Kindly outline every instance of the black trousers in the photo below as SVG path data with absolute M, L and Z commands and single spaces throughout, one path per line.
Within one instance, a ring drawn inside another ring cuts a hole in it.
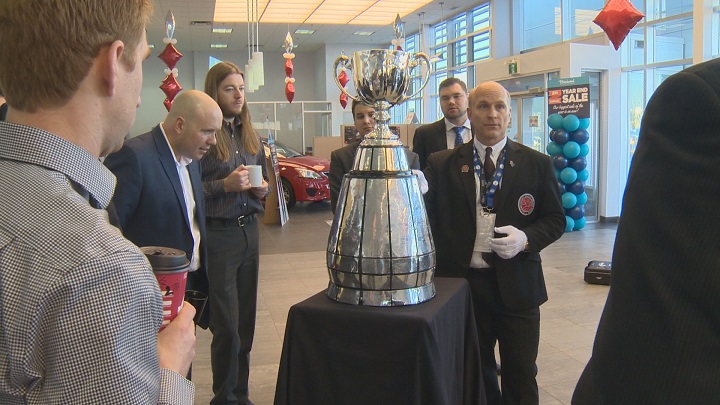
M 470 269 L 467 278 L 470 286 L 478 333 L 483 379 L 488 405 L 497 405 L 522 404 L 537 405 L 539 401 L 538 387 L 536 381 L 537 369 L 536 362 L 539 344 L 540 314 L 539 307 L 521 311 L 511 311 L 502 302 L 494 270 L 480 271 Z M 498 384 L 494 347 L 498 343 L 502 369 L 501 388 Z
M 210 404 L 244 404 L 248 401 L 249 357 L 252 346 L 256 319 L 259 260 L 259 232 L 256 220 L 242 226 L 234 225 L 220 225 L 208 223 L 207 230 L 208 264 L 208 274 L 210 291 L 209 302 L 211 311 L 210 328 L 213 335 L 211 347 L 211 363 L 213 375 L 213 398 Z

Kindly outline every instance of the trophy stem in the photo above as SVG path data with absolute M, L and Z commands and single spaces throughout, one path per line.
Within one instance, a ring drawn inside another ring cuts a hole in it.
M 399 142 L 399 136 L 393 133 L 389 128 L 388 123 L 391 117 L 388 111 L 392 105 L 386 101 L 376 101 L 373 106 L 375 110 L 374 118 L 376 123 L 375 129 L 371 132 L 365 135 L 364 140 L 381 140 L 386 141 Z

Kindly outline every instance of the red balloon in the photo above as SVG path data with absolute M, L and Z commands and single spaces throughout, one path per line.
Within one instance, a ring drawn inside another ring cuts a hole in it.
M 293 101 L 295 93 L 295 89 L 293 83 L 289 82 L 287 84 L 286 82 L 285 92 L 287 100 L 291 103 Z
M 644 16 L 631 4 L 629 0 L 610 0 L 595 18 L 593 22 L 601 27 L 606 33 L 608 37 L 613 44 L 617 51 L 630 31 Z
M 344 108 L 342 109 L 346 108 L 348 101 L 348 97 L 345 93 L 341 93 L 339 98 L 341 106 Z
M 171 70 L 174 69 L 178 60 L 184 56 L 170 43 L 168 43 L 164 50 L 158 56 Z
M 345 71 L 344 70 L 338 75 L 338 79 L 343 88 L 345 86 L 349 81 L 349 79 Z M 346 100 L 347 102 L 347 97 Z
M 162 83 L 159 87 L 166 95 L 168 100 L 172 101 L 175 97 L 182 89 L 182 88 L 179 84 L 174 76 L 171 74 L 166 76 Z
M 169 112 L 172 105 L 173 101 L 170 100 L 166 98 L 163 102 L 163 103 L 166 108 Z
M 293 64 L 291 59 L 287 59 L 285 65 L 285 69 L 286 75 L 287 77 L 291 77 L 293 74 Z

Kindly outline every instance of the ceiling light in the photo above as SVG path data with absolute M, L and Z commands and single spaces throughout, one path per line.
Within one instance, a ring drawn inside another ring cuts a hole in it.
M 233 29 L 231 28 L 213 28 L 212 32 L 216 34 L 228 34 L 232 33 Z
M 222 44 L 216 43 L 218 44 L 211 44 L 210 47 L 213 48 L 226 48 L 229 46 L 226 44 Z
M 374 32 L 364 31 L 357 31 L 352 35 L 365 36 L 369 36 L 373 34 L 374 34 Z
M 299 29 L 295 30 L 296 35 L 297 34 L 306 35 L 310 35 L 314 33 L 315 31 L 316 30 L 302 29 Z

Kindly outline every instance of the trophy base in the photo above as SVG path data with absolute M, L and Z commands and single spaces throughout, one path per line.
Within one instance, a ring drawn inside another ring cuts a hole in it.
M 431 299 L 435 296 L 436 292 L 434 283 L 432 281 L 424 285 L 416 287 L 398 290 L 361 290 L 339 286 L 330 282 L 327 293 L 329 298 L 335 301 L 348 304 L 380 307 L 413 305 L 422 303 Z

